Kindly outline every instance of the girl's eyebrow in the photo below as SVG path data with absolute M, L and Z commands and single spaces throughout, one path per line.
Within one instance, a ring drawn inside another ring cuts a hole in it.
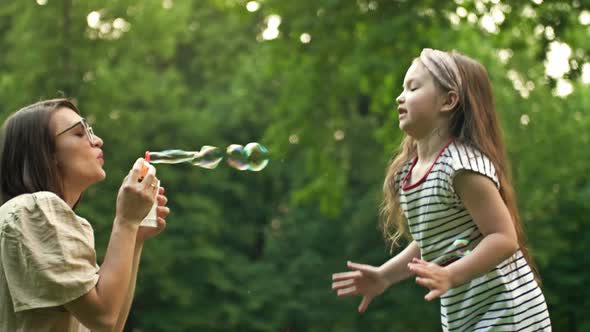
M 415 79 L 413 78 L 411 78 L 409 79 L 402 84 L 402 87 L 410 85 Z

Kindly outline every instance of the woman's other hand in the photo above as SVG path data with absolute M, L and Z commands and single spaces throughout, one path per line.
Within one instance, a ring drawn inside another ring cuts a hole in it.
M 166 227 L 166 217 L 170 214 L 170 209 L 166 205 L 168 201 L 167 197 L 165 195 L 165 187 L 160 187 L 158 192 L 157 199 L 158 204 L 157 209 L 157 227 L 140 227 L 138 231 L 137 240 L 142 242 L 146 239 L 156 236 L 162 232 Z

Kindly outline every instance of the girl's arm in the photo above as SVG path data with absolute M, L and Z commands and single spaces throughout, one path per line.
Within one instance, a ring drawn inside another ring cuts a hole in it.
M 409 264 L 410 269 L 418 275 L 416 282 L 430 290 L 425 299 L 429 301 L 438 297 L 445 293 L 448 289 L 456 287 L 465 283 L 488 272 L 517 251 L 519 246 L 515 229 L 511 216 L 498 190 L 491 180 L 484 176 L 471 172 L 460 172 L 455 178 L 454 185 L 455 189 L 483 236 L 482 240 L 470 254 L 443 268 L 435 264 L 417 260 Z
M 347 266 L 351 271 L 333 274 L 332 279 L 332 289 L 337 292 L 338 297 L 356 295 L 364 296 L 358 308 L 358 312 L 364 312 L 373 298 L 379 295 L 392 285 L 405 279 L 412 275 L 407 266 L 408 262 L 420 255 L 420 250 L 416 242 L 414 241 L 400 253 L 379 267 L 363 264 L 348 262 Z
M 415 258 L 420 258 L 420 249 L 416 241 L 412 241 L 402 252 L 390 259 L 380 266 L 378 269 L 381 274 L 388 283 L 387 287 L 406 279 L 414 274 L 408 269 L 407 264 L 411 262 Z

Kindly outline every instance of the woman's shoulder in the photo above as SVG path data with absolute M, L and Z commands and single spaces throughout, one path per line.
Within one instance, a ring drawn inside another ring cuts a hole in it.
M 56 194 L 52 192 L 48 191 L 41 191 L 39 192 L 22 194 L 11 199 L 4 203 L 0 208 L 1 209 L 7 208 L 9 209 L 30 207 L 37 206 L 53 205 L 70 208 L 69 207 L 66 202 Z
M 53 192 L 45 191 L 40 192 L 28 193 L 17 196 L 4 203 L 0 208 L 0 225 L 3 226 L 10 223 L 17 223 L 22 220 L 47 219 L 48 216 L 59 214 L 61 216 L 68 216 L 74 218 L 77 216 L 65 201 Z

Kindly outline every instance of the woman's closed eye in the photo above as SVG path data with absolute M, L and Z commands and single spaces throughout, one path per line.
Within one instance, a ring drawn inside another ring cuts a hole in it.
M 77 137 L 84 137 L 86 134 L 84 130 L 82 129 L 76 129 L 74 133 Z

